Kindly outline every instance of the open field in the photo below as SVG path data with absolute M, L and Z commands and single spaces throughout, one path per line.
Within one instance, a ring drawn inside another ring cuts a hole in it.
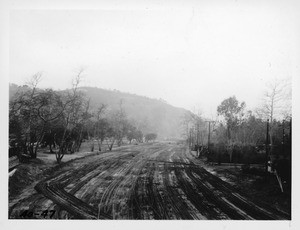
M 149 143 L 122 147 L 111 152 L 99 153 L 94 153 L 82 158 L 74 159 L 51 171 L 46 173 L 44 177 L 34 183 L 31 188 L 26 189 L 19 195 L 10 200 L 9 218 L 20 218 L 25 209 L 37 214 L 43 210 L 53 210 L 51 218 L 62 219 L 68 218 L 73 219 L 233 219 L 237 220 L 244 219 L 270 220 L 275 219 L 291 219 L 290 214 L 276 209 L 260 200 L 254 199 L 239 191 L 235 187 L 204 169 L 202 161 L 197 159 L 187 150 L 186 146 L 174 143 Z M 31 218 L 45 218 L 38 215 Z

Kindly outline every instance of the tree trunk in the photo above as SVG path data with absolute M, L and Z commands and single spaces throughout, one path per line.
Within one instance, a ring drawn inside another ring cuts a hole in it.
M 52 149 L 52 143 L 49 143 L 49 147 L 50 153 L 54 153 L 54 151 Z
M 109 147 L 109 151 L 112 151 L 113 145 L 115 141 L 114 139 Z
M 37 156 L 37 151 L 40 144 L 44 138 L 45 132 L 44 133 L 45 125 L 44 123 L 42 130 L 42 133 L 40 138 L 39 139 L 36 143 L 36 145 L 34 151 L 34 155 L 35 157 L 34 158 L 38 157 Z
M 98 151 L 101 152 L 101 149 L 102 141 L 101 141 L 97 138 L 98 147 Z
M 29 146 L 29 150 L 31 158 L 34 159 L 37 157 L 35 152 L 34 151 L 34 143 L 30 143 Z
M 61 159 L 62 159 L 65 153 L 64 149 L 65 145 L 65 139 L 67 128 L 65 128 L 63 134 L 62 139 L 60 144 L 59 149 L 56 153 L 56 155 L 57 163 L 59 164 L 61 163 Z
M 82 128 L 83 130 L 82 126 L 80 132 L 78 139 L 76 151 L 79 152 L 81 144 L 82 132 Z

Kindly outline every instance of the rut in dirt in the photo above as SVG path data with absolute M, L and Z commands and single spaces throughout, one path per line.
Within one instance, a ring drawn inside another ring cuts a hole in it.
M 33 209 L 41 208 L 46 204 L 50 207 L 55 207 L 62 211 L 63 215 L 57 215 L 56 218 L 86 219 L 181 219 L 185 220 L 198 219 L 220 220 L 227 219 L 239 220 L 246 219 L 266 220 L 279 219 L 289 219 L 289 215 L 267 205 L 262 201 L 253 200 L 246 195 L 239 192 L 231 185 L 205 170 L 190 153 L 184 145 L 159 143 L 148 145 L 136 146 L 102 155 L 95 155 L 73 161 L 36 185 L 37 193 L 24 198 L 10 210 L 10 218 L 17 218 L 16 214 L 19 208 L 29 206 Z

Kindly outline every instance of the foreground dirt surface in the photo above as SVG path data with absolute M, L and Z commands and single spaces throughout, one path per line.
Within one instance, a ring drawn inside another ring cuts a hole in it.
M 120 148 L 116 151 L 91 155 L 83 158 L 73 160 L 56 169 L 48 176 L 35 184 L 35 189 L 30 189 L 18 199 L 10 201 L 9 218 L 13 219 L 25 218 L 78 219 L 231 219 L 238 220 L 243 219 L 270 220 L 275 219 L 279 220 L 290 219 L 290 214 L 278 210 L 259 200 L 255 200 L 245 194 L 240 193 L 231 185 L 204 169 L 202 162 L 194 157 L 184 145 L 172 143 L 154 143 L 129 146 Z

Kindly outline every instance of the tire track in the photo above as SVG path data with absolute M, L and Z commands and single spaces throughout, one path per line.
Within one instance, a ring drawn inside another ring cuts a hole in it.
M 65 191 L 58 185 L 57 184 L 49 186 L 45 183 L 40 183 L 35 186 L 36 190 L 41 193 L 48 198 L 58 205 L 78 219 L 111 219 L 111 216 L 102 213 L 101 216 L 97 215 L 97 211 L 93 209 L 93 208 L 69 193 Z
M 201 180 L 196 178 L 193 174 L 190 174 L 191 178 L 201 184 L 208 189 L 208 182 L 214 189 L 219 191 L 226 200 L 234 206 L 243 211 L 248 215 L 254 219 L 261 220 L 284 219 L 285 214 L 283 212 L 279 217 L 278 213 L 279 211 L 272 210 L 272 212 L 268 211 L 265 209 L 261 208 L 256 204 L 255 204 L 249 200 L 242 196 L 233 189 L 230 184 L 226 183 L 219 178 L 211 174 L 202 168 L 196 168 L 193 172 L 201 178 Z M 207 184 L 203 184 L 203 180 L 207 181 Z
M 174 184 L 177 177 L 173 177 L 173 179 L 170 179 L 170 175 L 172 175 L 171 170 L 167 165 L 165 165 L 165 169 L 163 177 L 163 180 L 166 192 L 166 196 L 172 210 L 173 210 L 174 216 L 178 218 L 187 220 L 192 219 L 194 219 L 187 210 L 189 209 L 188 206 L 183 200 L 183 199 L 179 197 L 181 196 L 178 191 L 176 187 L 171 185 L 171 180 Z M 173 168 L 172 172 L 174 172 Z
M 240 218 L 241 220 L 242 216 L 235 213 L 233 209 L 229 209 L 229 212 L 225 212 L 228 208 L 227 207 L 222 200 L 214 196 L 211 191 L 203 190 L 203 187 L 200 187 L 196 184 L 192 182 L 184 165 L 181 169 L 178 167 L 174 167 L 176 178 L 177 176 L 178 183 L 186 195 L 188 200 L 192 203 L 199 212 L 208 219 L 224 219 L 224 212 L 225 214 L 229 213 L 231 217 Z M 202 193 L 202 196 L 198 195 Z
M 261 202 L 253 200 L 246 195 L 239 192 L 231 185 L 205 170 L 195 158 L 190 154 L 184 145 L 159 144 L 134 146 L 107 153 L 81 158 L 65 164 L 50 176 L 36 185 L 35 189 L 39 192 L 31 195 L 22 200 L 20 204 L 16 204 L 9 209 L 9 217 L 16 217 L 20 207 L 34 209 L 49 208 L 58 210 L 56 218 L 93 219 L 233 219 L 237 220 L 244 219 L 270 220 L 275 219 L 289 219 L 288 215 L 265 205 Z

